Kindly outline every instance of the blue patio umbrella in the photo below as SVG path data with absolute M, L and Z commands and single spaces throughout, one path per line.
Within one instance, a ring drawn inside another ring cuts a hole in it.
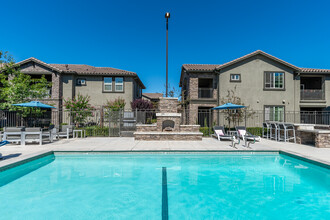
M 11 104 L 14 106 L 28 107 L 43 108 L 56 108 L 53 106 L 51 106 L 38 101 L 32 101 L 27 103 Z
M 216 110 L 228 110 L 229 113 L 229 110 L 236 109 L 245 108 L 246 106 L 229 103 L 225 103 L 227 104 L 224 104 L 220 106 L 218 106 L 214 108 L 211 109 Z M 245 127 L 246 125 L 246 117 L 245 119 Z M 230 128 L 230 124 L 229 122 L 229 126 Z
M 234 109 L 245 108 L 245 106 L 233 104 L 231 103 L 228 103 L 224 104 L 220 106 L 218 106 L 214 108 L 211 109 L 215 110 L 219 110 L 230 109 Z
M 51 106 L 38 101 L 31 101 L 27 103 L 11 104 L 14 106 L 26 107 L 37 108 L 44 108 L 48 109 L 55 108 L 54 106 Z M 35 125 L 35 120 L 37 119 L 34 119 L 34 127 Z M 32 115 L 32 112 L 31 113 Z

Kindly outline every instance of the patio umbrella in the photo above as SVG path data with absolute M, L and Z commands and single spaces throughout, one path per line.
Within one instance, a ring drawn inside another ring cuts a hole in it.
M 27 103 L 11 104 L 15 106 L 28 107 L 43 108 L 56 108 L 53 106 L 51 106 L 38 101 L 32 101 Z
M 51 106 L 38 101 L 31 101 L 27 103 L 11 104 L 14 106 L 26 107 L 39 108 L 44 108 L 48 109 L 55 108 L 54 106 Z M 34 121 L 34 125 L 35 127 L 35 123 Z
M 231 103 L 228 103 L 224 104 L 220 106 L 218 106 L 214 108 L 211 109 L 216 110 L 230 109 L 234 109 L 245 108 L 245 106 L 233 104 Z
M 211 109 L 216 110 L 223 110 L 227 109 L 228 110 L 228 114 L 229 114 L 229 110 L 234 109 L 246 108 L 244 107 L 246 106 L 240 105 L 229 103 L 225 103 L 227 104 L 224 104 L 220 106 L 218 106 L 214 108 Z M 229 125 L 230 126 L 230 123 L 229 121 Z M 231 128 L 229 127 L 229 129 Z M 245 123 L 246 125 L 246 122 Z

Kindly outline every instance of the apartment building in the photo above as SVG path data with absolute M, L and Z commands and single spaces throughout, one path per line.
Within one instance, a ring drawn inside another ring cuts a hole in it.
M 242 102 L 251 109 L 257 111 L 263 111 L 264 120 L 276 121 L 283 121 L 285 118 L 285 112 L 314 111 L 330 111 L 330 69 L 301 68 L 275 57 L 260 50 L 251 53 L 239 58 L 223 64 L 186 64 L 182 65 L 180 81 L 180 85 L 182 93 L 182 99 L 186 105 L 185 108 L 189 116 L 190 124 L 200 120 L 198 113 L 222 104 L 221 100 L 226 97 L 228 91 L 236 88 L 235 95 L 241 98 Z
M 136 73 L 109 67 L 96 67 L 88 65 L 64 64 L 49 64 L 32 57 L 17 63 L 19 65 L 21 72 L 28 74 L 35 78 L 40 78 L 43 74 L 49 82 L 52 82 L 52 86 L 49 90 L 49 95 L 42 100 L 43 102 L 53 104 L 56 108 L 56 110 L 64 110 L 63 103 L 65 99 L 71 99 L 78 94 L 86 95 L 90 95 L 90 104 L 96 108 L 101 108 L 108 101 L 112 101 L 117 98 L 121 98 L 125 100 L 126 104 L 125 108 L 130 109 L 130 103 L 134 100 L 142 97 L 142 89 L 146 88 Z

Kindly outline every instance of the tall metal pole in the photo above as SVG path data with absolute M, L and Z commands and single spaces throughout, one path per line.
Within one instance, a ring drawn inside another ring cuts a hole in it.
M 166 97 L 168 97 L 168 19 L 170 18 L 170 14 L 168 11 L 165 15 L 166 21 Z

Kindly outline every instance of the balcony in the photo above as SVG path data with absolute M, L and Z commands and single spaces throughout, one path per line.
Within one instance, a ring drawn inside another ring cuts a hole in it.
M 303 89 L 302 91 L 301 89 L 300 95 L 300 99 L 303 100 L 325 100 L 325 94 L 324 90 L 320 89 Z
M 212 88 L 198 88 L 198 98 L 213 98 L 213 93 L 214 89 Z

